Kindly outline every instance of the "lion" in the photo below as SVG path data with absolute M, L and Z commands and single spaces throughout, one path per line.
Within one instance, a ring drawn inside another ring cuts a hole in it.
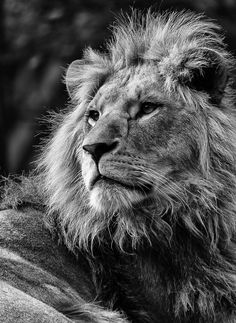
M 131 16 L 121 18 L 113 29 L 113 35 L 103 53 L 87 48 L 82 59 L 74 61 L 67 69 L 65 81 L 71 100 L 70 106 L 56 117 L 51 137 L 43 148 L 34 177 L 22 179 L 21 183 L 8 182 L 2 192 L 2 206 L 0 232 L 2 246 L 0 255 L 3 260 L 1 267 L 0 317 L 2 322 L 88 322 L 101 323 L 201 322 L 236 323 L 236 114 L 232 84 L 235 60 L 226 49 L 219 26 L 202 15 L 189 12 L 148 13 L 144 14 L 134 11 Z

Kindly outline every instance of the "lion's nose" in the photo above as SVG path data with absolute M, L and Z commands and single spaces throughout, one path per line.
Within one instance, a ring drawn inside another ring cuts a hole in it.
M 110 143 L 100 142 L 92 144 L 88 144 L 83 146 L 83 149 L 89 153 L 93 158 L 96 163 L 98 163 L 101 157 L 106 153 L 113 151 L 118 145 L 118 141 L 115 141 Z

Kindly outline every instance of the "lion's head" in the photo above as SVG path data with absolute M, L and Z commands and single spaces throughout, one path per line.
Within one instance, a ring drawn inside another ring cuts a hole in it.
M 63 116 L 41 159 L 50 216 L 54 214 L 63 232 L 68 245 L 72 248 L 77 244 L 86 248 L 95 241 L 101 242 L 108 234 L 122 250 L 127 237 L 134 248 L 145 239 L 152 245 L 153 239 L 170 240 L 176 223 L 180 223 L 194 235 L 203 236 L 212 244 L 217 244 L 220 236 L 231 237 L 236 223 L 232 215 L 235 209 L 234 195 L 236 186 L 235 175 L 236 140 L 235 119 L 230 82 L 232 59 L 225 49 L 215 24 L 201 16 L 186 12 L 161 15 L 147 14 L 145 18 L 136 13 L 115 27 L 113 38 L 108 44 L 106 53 L 95 52 L 91 48 L 85 51 L 83 59 L 73 62 L 68 68 L 65 80 L 73 105 Z

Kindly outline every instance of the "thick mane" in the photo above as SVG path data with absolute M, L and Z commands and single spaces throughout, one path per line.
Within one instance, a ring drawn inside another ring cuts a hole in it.
M 113 28 L 113 37 L 107 44 L 107 48 L 106 53 L 102 53 L 96 52 L 90 48 L 86 49 L 84 53 L 84 59 L 76 61 L 69 68 L 66 78 L 67 86 L 73 100 L 78 103 L 88 99 L 99 86 L 112 74 L 116 71 L 130 66 L 134 66 L 142 62 L 154 61 L 158 63 L 160 72 L 165 80 L 166 91 L 170 93 L 174 90 L 186 99 L 191 96 L 185 87 L 184 92 L 180 85 L 184 84 L 188 76 L 189 70 L 198 70 L 202 73 L 212 55 L 216 57 L 224 67 L 231 71 L 234 65 L 234 59 L 225 49 L 223 38 L 219 33 L 220 27 L 212 21 L 199 14 L 197 15 L 190 12 L 175 12 L 163 14 L 154 14 L 148 13 L 144 16 L 138 11 L 134 11 L 132 17 L 120 17 L 117 24 Z M 193 76 L 189 75 L 190 80 Z
M 205 18 L 202 14 L 197 15 L 190 12 L 175 12 L 163 14 L 154 14 L 148 13 L 145 17 L 141 13 L 135 11 L 132 17 L 124 17 L 114 28 L 114 34 L 113 39 L 108 45 L 109 55 L 114 65 L 118 64 L 122 62 L 122 65 L 131 65 L 139 59 L 160 61 L 164 65 L 171 63 L 176 64 L 180 58 L 181 61 L 183 53 L 198 49 L 199 51 L 208 49 L 216 52 L 224 59 L 229 55 L 221 49 L 225 48 L 219 33 L 220 27 L 210 20 Z

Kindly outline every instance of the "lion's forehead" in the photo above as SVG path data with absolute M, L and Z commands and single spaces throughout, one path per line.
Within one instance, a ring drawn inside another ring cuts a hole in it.
M 147 66 L 137 66 L 139 67 L 125 69 L 117 72 L 112 75 L 99 90 L 96 96 L 94 101 L 99 104 L 111 103 L 119 101 L 136 100 L 144 100 L 152 98 L 157 100 L 163 97 L 164 98 L 163 84 L 163 80 L 158 71 L 155 67 Z

